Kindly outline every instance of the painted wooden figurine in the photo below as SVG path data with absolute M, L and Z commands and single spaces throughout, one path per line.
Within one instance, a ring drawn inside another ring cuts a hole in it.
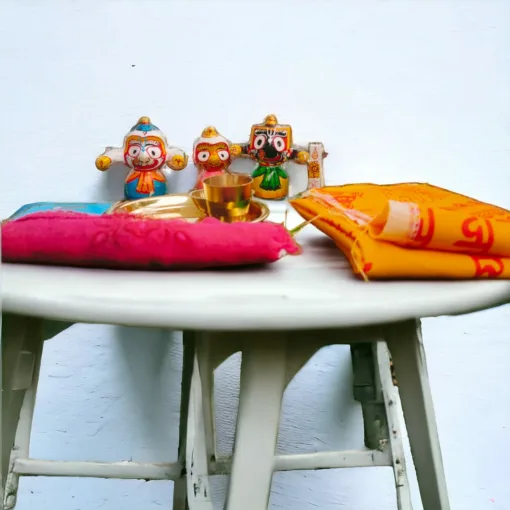
M 248 143 L 240 144 L 231 146 L 231 153 L 233 157 L 248 157 L 256 161 L 256 166 L 252 172 L 254 196 L 265 199 L 281 200 L 288 196 L 289 180 L 284 164 L 290 159 L 299 164 L 306 164 L 309 157 L 308 152 L 296 149 L 293 145 L 291 125 L 279 124 L 275 115 L 267 115 L 262 124 L 256 124 L 252 126 Z
M 193 161 L 198 170 L 198 174 L 194 189 L 202 189 L 202 182 L 206 177 L 226 173 L 231 163 L 231 157 L 230 148 L 231 142 L 223 136 L 219 134 L 215 127 L 209 126 L 204 129 L 200 137 L 195 140 L 193 147 Z
M 97 168 L 102 171 L 107 171 L 114 163 L 123 163 L 131 169 L 125 181 L 124 193 L 127 200 L 163 195 L 167 194 L 167 182 L 164 170 L 165 165 L 176 171 L 186 168 L 188 158 L 184 151 L 169 146 L 165 135 L 151 121 L 149 117 L 141 117 L 124 138 L 123 147 L 107 147 L 104 152 L 97 158 L 95 163 Z

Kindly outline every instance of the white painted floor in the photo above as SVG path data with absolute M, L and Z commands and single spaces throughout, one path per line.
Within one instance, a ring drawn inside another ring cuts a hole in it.
M 190 150 L 194 139 L 209 122 L 234 141 L 246 139 L 250 126 L 272 111 L 294 126 L 296 141 L 322 139 L 331 155 L 326 159 L 327 183 L 427 181 L 510 208 L 510 1 L 484 0 L 257 1 L 170 1 L 92 0 L 0 1 L 0 134 L 2 191 L 0 213 L 3 218 L 25 202 L 114 199 L 121 196 L 122 173 L 102 175 L 94 169 L 94 159 L 106 145 L 116 145 L 140 115 L 149 115 L 174 144 Z M 178 338 L 164 331 L 77 325 L 46 344 L 31 452 L 36 457 L 83 460 L 168 460 L 176 458 L 181 352 Z M 510 307 L 462 317 L 425 320 L 425 342 L 450 495 L 453 510 L 510 510 L 510 328 Z M 279 444 L 280 451 L 295 452 L 362 446 L 361 411 L 351 396 L 351 370 L 348 348 L 338 347 L 319 352 L 292 383 L 286 395 Z M 275 475 L 271 503 L 273 509 L 296 510 L 314 509 L 387 510 L 396 508 L 391 469 L 288 473 Z M 170 507 L 172 483 L 63 479 L 23 479 L 18 510 L 153 510 Z M 238 379 L 238 360 L 234 358 L 220 369 L 217 392 L 219 436 L 223 452 L 231 449 Z M 192 166 L 171 179 L 174 191 L 185 191 L 194 178 Z M 225 479 L 214 480 L 219 509 L 224 494 Z M 303 185 L 303 173 L 293 169 L 294 190 Z

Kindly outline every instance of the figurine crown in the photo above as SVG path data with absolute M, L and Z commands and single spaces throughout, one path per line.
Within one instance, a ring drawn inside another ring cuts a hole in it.
M 278 123 L 277 117 L 273 114 L 269 114 L 271 115 L 267 115 L 264 120 L 264 125 L 268 127 L 273 127 L 277 125 Z
M 140 117 L 136 124 L 131 128 L 131 131 L 140 131 L 146 134 L 150 132 L 155 137 L 160 130 L 157 126 L 153 125 L 149 117 L 145 116 Z
M 201 136 L 204 138 L 213 138 L 219 136 L 219 134 L 216 129 L 216 128 L 212 126 L 207 126 L 203 131 Z

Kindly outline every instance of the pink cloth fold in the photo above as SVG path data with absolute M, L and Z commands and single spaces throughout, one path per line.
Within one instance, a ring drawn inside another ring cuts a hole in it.
M 284 227 L 274 223 L 243 223 L 227 224 L 211 218 L 193 224 L 180 220 L 170 220 L 152 219 L 122 214 L 95 216 L 79 213 L 58 211 L 36 213 L 14 220 L 5 222 L 2 226 L 2 258 L 4 262 L 61 265 L 88 267 L 136 269 L 173 269 L 236 266 L 274 262 L 286 254 L 298 254 L 299 247 Z

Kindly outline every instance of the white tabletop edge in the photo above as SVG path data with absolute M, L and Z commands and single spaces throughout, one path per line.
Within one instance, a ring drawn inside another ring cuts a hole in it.
M 499 306 L 508 303 L 510 299 L 510 287 L 501 287 L 498 291 L 485 296 L 485 299 L 470 299 L 469 295 L 460 303 L 451 301 L 447 303 L 440 299 L 422 304 L 418 307 L 410 306 L 406 307 L 380 306 L 376 309 L 371 309 L 369 313 L 365 309 L 338 310 L 338 303 L 325 302 L 303 303 L 296 307 L 284 307 L 277 314 L 267 315 L 267 309 L 253 310 L 247 314 L 243 303 L 229 305 L 230 320 L 226 321 L 224 314 L 219 314 L 212 310 L 208 313 L 198 313 L 187 304 L 181 306 L 174 304 L 172 310 L 164 310 L 151 304 L 126 309 L 124 304 L 109 303 L 99 307 L 91 302 L 71 301 L 65 298 L 40 299 L 36 297 L 22 298 L 6 295 L 3 299 L 3 313 L 9 313 L 77 323 L 110 324 L 139 327 L 154 327 L 178 330 L 213 331 L 265 331 L 338 329 L 385 324 L 407 320 L 450 315 L 461 315 Z

